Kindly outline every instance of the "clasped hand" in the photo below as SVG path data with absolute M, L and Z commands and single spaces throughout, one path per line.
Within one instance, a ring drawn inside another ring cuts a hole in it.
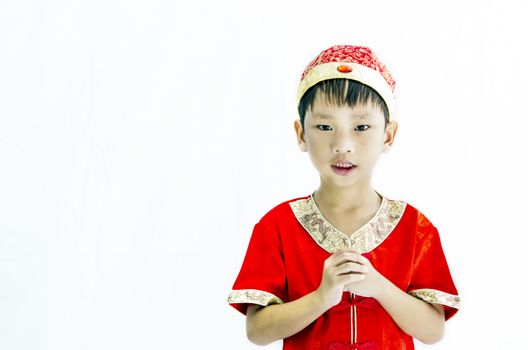
M 366 257 L 362 256 L 360 251 L 352 248 L 345 248 L 333 254 L 325 260 L 324 265 L 321 282 L 317 292 L 325 305 L 331 307 L 339 303 L 342 297 L 342 292 L 347 291 L 360 296 L 376 298 L 382 291 L 384 278 L 372 265 Z

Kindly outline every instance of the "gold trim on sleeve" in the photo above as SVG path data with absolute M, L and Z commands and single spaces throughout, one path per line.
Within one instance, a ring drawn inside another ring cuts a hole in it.
M 406 206 L 404 202 L 388 199 L 383 196 L 382 202 L 378 211 L 370 221 L 351 235 L 350 237 L 336 229 L 326 220 L 317 207 L 312 195 L 310 197 L 297 200 L 289 203 L 292 210 L 298 221 L 316 242 L 321 247 L 330 253 L 334 253 L 343 248 L 347 247 L 351 247 L 359 250 L 363 253 L 371 251 L 383 242 L 395 228 L 404 213 Z
M 419 289 L 408 292 L 408 294 L 424 301 L 430 303 L 440 304 L 459 309 L 460 307 L 461 300 L 459 296 L 432 289 Z
M 274 295 L 270 293 L 264 291 L 252 289 L 245 289 L 241 290 L 232 290 L 228 297 L 228 303 L 246 303 L 257 304 L 263 306 L 267 306 L 273 304 L 282 304 L 284 303 L 281 299 Z

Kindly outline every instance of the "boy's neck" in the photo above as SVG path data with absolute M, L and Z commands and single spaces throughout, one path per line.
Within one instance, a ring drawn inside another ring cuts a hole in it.
M 314 197 L 318 205 L 337 212 L 348 211 L 355 211 L 373 205 L 377 207 L 381 204 L 381 199 L 377 192 L 372 187 L 370 184 L 361 186 L 356 186 L 347 188 L 330 186 L 321 183 L 320 187 L 314 192 Z

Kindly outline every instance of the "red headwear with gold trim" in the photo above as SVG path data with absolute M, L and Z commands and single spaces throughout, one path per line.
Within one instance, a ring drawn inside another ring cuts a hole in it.
M 331 79 L 342 78 L 354 80 L 362 83 L 374 89 L 382 97 L 386 104 L 389 112 L 389 118 L 394 117 L 395 99 L 394 93 L 395 81 L 385 65 L 378 59 L 370 48 L 363 46 L 339 45 L 335 45 L 323 51 L 313 60 L 308 65 L 302 74 L 297 96 L 297 105 L 309 88 L 322 81 Z

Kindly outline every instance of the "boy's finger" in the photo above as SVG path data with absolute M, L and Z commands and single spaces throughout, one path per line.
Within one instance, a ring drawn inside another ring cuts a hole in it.
M 331 260 L 334 260 L 334 264 L 338 265 L 342 263 L 344 261 L 351 261 L 358 262 L 363 264 L 367 264 L 370 263 L 370 259 L 371 257 L 369 253 L 365 253 L 363 254 L 356 250 L 357 251 L 351 252 L 353 251 L 344 251 L 342 252 L 333 259 Z
M 355 248 L 347 247 L 348 248 L 343 248 L 336 252 L 335 254 L 345 254 L 349 252 L 361 255 L 370 260 L 371 257 L 371 253 L 369 252 L 363 252 Z
M 363 253 L 359 250 L 351 247 L 346 247 L 348 248 L 343 248 L 339 250 L 333 254 L 327 259 L 326 264 L 332 266 L 338 266 L 347 261 L 356 262 L 363 264 L 367 264 L 370 263 L 370 253 Z
M 338 266 L 342 264 L 347 262 L 362 263 L 363 261 L 362 256 L 358 254 L 349 252 L 350 253 L 340 255 L 333 260 L 333 264 L 334 266 Z

